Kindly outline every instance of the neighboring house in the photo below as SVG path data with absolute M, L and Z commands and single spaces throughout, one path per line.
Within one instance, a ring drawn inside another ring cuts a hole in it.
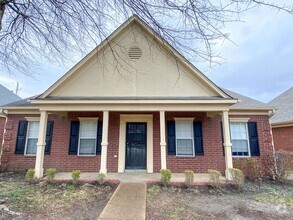
M 12 102 L 20 100 L 21 98 L 15 94 L 11 91 L 7 89 L 7 88 L 0 84 L 0 108 L 1 110 L 1 106 L 9 103 Z M 6 117 L 0 115 L 0 166 L 1 164 L 1 148 L 3 141 L 4 126 L 5 126 Z
M 270 122 L 272 127 L 274 146 L 276 150 L 280 150 L 293 151 L 293 87 L 292 87 L 277 97 L 268 103 L 270 104 L 268 105 L 275 106 L 277 110 L 276 111 L 274 115 L 270 118 Z
M 219 170 L 229 178 L 227 170 L 233 167 L 233 159 L 252 157 L 260 158 L 272 149 L 272 140 L 268 115 L 272 109 L 261 103 L 247 97 L 220 88 L 210 80 L 142 21 L 134 15 L 105 40 L 41 95 L 4 106 L 8 119 L 6 127 L 2 164 L 7 169 L 18 168 L 25 169 L 35 167 L 37 177 L 43 177 L 43 168 L 54 167 L 59 171 L 71 171 L 75 169 L 90 172 L 125 172 L 129 170 L 141 170 L 149 173 L 158 172 L 163 168 L 167 168 L 174 172 L 182 172 L 187 169 L 191 169 L 195 172 L 205 172 L 209 169 Z

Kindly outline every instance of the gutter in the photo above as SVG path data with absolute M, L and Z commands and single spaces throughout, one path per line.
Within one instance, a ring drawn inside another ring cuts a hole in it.
M 4 128 L 3 131 L 2 143 L 0 143 L 0 166 L 1 168 L 2 155 L 2 151 L 4 143 L 4 135 L 6 132 L 6 124 L 8 119 L 6 111 L 4 109 L 0 109 L 0 118 L 3 117 L 5 118 Z
M 276 111 L 275 109 L 271 109 L 273 110 L 269 113 L 268 117 L 269 115 L 269 119 L 270 118 L 275 115 Z

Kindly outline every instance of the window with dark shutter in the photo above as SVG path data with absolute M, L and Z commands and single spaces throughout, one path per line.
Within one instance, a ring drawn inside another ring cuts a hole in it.
M 175 127 L 175 121 L 167 121 L 167 135 L 168 153 L 170 155 L 176 155 L 176 145 L 175 141 L 176 143 Z
M 26 141 L 27 125 L 27 121 L 19 121 L 17 137 L 16 143 L 15 154 L 24 154 L 24 152 Z
M 201 121 L 198 121 L 194 122 L 194 143 L 195 151 L 195 155 L 204 155 L 203 139 L 202 128 L 202 123 Z
M 101 146 L 102 136 L 103 122 L 101 121 L 98 122 L 97 137 L 97 141 L 96 154 L 99 155 L 101 154 Z
M 46 139 L 45 154 L 48 155 L 50 154 L 51 149 L 52 139 L 53 131 L 54 121 L 48 121 L 47 126 L 46 135 Z
M 80 122 L 78 121 L 72 121 L 71 124 L 70 134 L 69 149 L 69 154 L 72 155 L 77 155 L 78 149 L 79 133 L 79 126 Z
M 257 124 L 256 122 L 248 122 L 248 130 L 249 136 L 250 150 L 251 156 L 260 156 L 259 143 L 258 139 Z

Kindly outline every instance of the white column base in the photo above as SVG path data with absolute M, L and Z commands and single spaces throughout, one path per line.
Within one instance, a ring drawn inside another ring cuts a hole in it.
M 41 144 L 37 144 L 37 151 L 35 167 L 35 177 L 38 178 L 42 178 L 44 176 L 44 172 L 43 163 L 44 159 L 45 145 Z
M 102 147 L 101 162 L 100 173 L 108 174 L 107 173 L 107 152 L 108 144 L 102 144 L 101 147 Z
M 162 143 L 160 144 L 161 148 L 161 169 L 165 169 L 167 168 L 166 163 L 166 143 Z

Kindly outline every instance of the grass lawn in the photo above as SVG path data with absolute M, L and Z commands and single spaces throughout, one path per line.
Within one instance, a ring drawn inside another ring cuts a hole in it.
M 25 181 L 24 174 L 4 173 L 0 173 L 0 219 L 97 219 L 110 198 L 116 187 L 116 185 L 107 185 L 91 184 L 87 183 L 78 185 L 74 185 L 70 183 L 53 183 L 51 184 L 44 182 L 30 184 Z
M 293 181 L 284 184 L 269 182 L 247 182 L 242 190 L 238 191 L 232 188 L 228 188 L 214 189 L 208 186 L 179 187 L 174 186 L 164 187 L 157 185 L 151 185 L 148 187 L 147 200 L 147 219 L 159 220 L 162 219 L 224 219 L 272 219 L 293 220 Z

